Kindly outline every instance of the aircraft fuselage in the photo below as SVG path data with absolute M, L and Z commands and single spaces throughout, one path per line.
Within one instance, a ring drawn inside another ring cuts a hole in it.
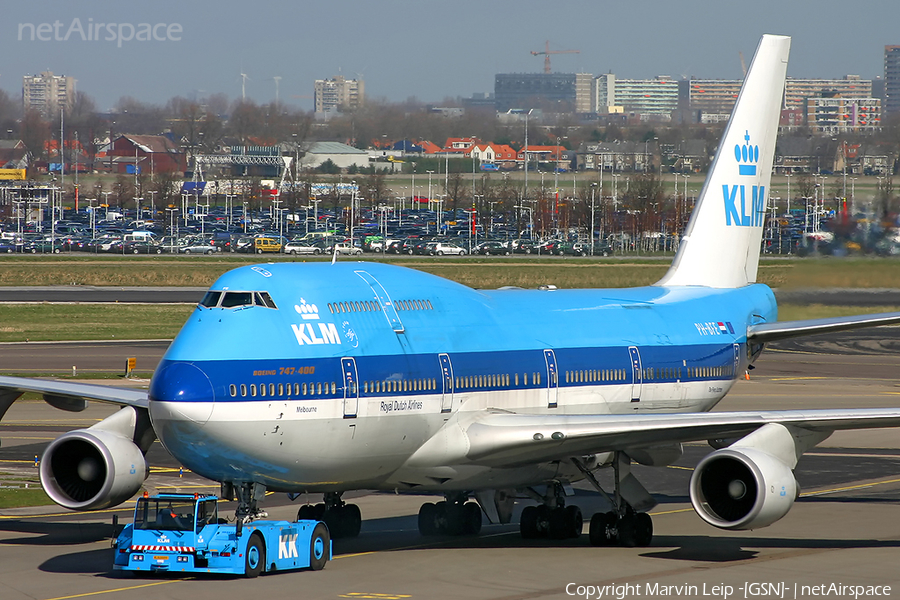
M 578 479 L 566 464 L 542 463 L 503 469 L 434 459 L 409 460 L 437 431 L 470 413 L 485 409 L 538 414 L 610 414 L 708 411 L 726 394 L 750 361 L 746 338 L 747 324 L 776 320 L 776 304 L 770 289 L 762 284 L 723 290 L 696 287 L 587 290 L 474 290 L 435 276 L 395 266 L 367 263 L 282 264 L 240 268 L 222 276 L 185 324 L 158 367 L 150 388 L 150 414 L 159 439 L 186 467 L 213 480 L 263 483 L 272 490 L 317 492 L 368 489 L 468 490 L 532 485 L 555 478 Z

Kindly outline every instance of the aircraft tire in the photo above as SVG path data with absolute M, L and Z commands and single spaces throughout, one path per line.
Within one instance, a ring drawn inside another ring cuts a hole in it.
M 528 506 L 523 509 L 520 521 L 520 532 L 523 539 L 532 539 L 537 538 L 539 534 L 538 527 L 538 519 L 539 515 L 537 506 Z
M 482 526 L 482 514 L 480 506 L 474 502 L 468 502 L 462 506 L 464 509 L 463 514 L 465 523 L 464 532 L 467 535 L 477 535 L 480 533 Z
M 438 534 L 438 529 L 436 521 L 437 513 L 437 509 L 435 503 L 424 503 L 420 508 L 418 514 L 418 525 L 419 533 L 424 536 L 432 536 Z
M 305 504 L 299 507 L 297 515 L 297 520 L 316 520 L 314 508 L 311 504 Z
M 318 523 L 314 528 L 310 543 L 310 568 L 313 570 L 320 570 L 324 567 L 328 560 L 330 540 L 329 531 L 327 527 L 322 523 Z
M 583 529 L 583 516 L 579 507 L 571 504 L 563 509 L 565 517 L 564 521 L 567 529 L 568 537 L 576 539 L 580 537 Z
M 565 539 L 569 537 L 569 531 L 568 524 L 566 521 L 565 509 L 559 508 L 551 510 L 549 517 L 549 522 L 548 533 L 550 538 L 557 540 Z
M 614 539 L 610 534 L 609 527 L 614 521 L 614 515 L 612 520 L 610 519 L 611 513 L 595 513 L 591 519 L 589 529 L 589 537 L 590 543 L 594 546 L 608 546 L 614 544 Z
M 450 535 L 464 535 L 467 531 L 466 512 L 463 504 L 454 502 L 446 504 L 446 530 L 443 532 Z
M 255 578 L 264 570 L 265 564 L 265 545 L 261 535 L 258 532 L 251 535 L 245 554 L 245 576 L 248 578 Z
M 635 515 L 635 542 L 638 547 L 645 547 L 650 545 L 653 535 L 653 525 L 651 516 L 646 513 L 639 513 Z
M 628 514 L 619 519 L 617 526 L 619 542 L 623 547 L 634 547 L 638 546 L 638 541 L 637 520 L 634 514 Z
M 361 529 L 361 513 L 358 505 L 352 504 L 348 504 L 343 507 L 342 516 L 345 537 L 354 538 L 358 537 Z

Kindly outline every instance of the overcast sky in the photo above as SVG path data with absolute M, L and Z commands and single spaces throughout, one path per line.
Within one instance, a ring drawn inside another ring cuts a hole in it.
M 496 72 L 541 72 L 544 57 L 531 55 L 549 40 L 551 50 L 578 49 L 581 53 L 552 56 L 554 72 L 614 73 L 623 78 L 646 78 L 658 75 L 733 78 L 741 77 L 740 50 L 748 64 L 763 32 L 793 36 L 789 77 L 837 78 L 854 73 L 868 79 L 883 75 L 883 45 L 900 44 L 900 0 L 868 0 L 857 4 L 834 0 L 686 0 L 672 1 L 540 0 L 215 0 L 32 0 L 5 4 L 0 29 L 0 87 L 20 99 L 22 76 L 47 70 L 77 78 L 77 89 L 94 97 L 100 110 L 109 110 L 122 95 L 160 104 L 177 95 L 192 97 L 222 92 L 233 98 L 241 97 L 241 72 L 247 73 L 246 94 L 259 103 L 274 100 L 276 76 L 280 76 L 280 100 L 311 110 L 314 80 L 338 75 L 365 80 L 367 97 L 399 101 L 412 97 L 428 102 L 492 90 Z M 149 41 L 129 40 L 129 36 L 156 38 Z

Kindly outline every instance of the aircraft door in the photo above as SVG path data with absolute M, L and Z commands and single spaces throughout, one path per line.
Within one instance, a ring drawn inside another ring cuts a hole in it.
M 736 379 L 738 377 L 740 366 L 740 344 L 733 344 L 733 367 L 732 378 Z
M 632 391 L 631 402 L 640 402 L 641 398 L 642 382 L 642 369 L 640 353 L 637 347 L 632 346 L 628 348 L 630 357 L 632 374 Z
M 441 413 L 447 413 L 451 412 L 453 406 L 454 386 L 453 373 L 451 361 L 448 354 L 440 354 L 439 359 L 442 383 L 442 392 Z
M 343 378 L 343 387 L 344 393 L 343 408 L 344 418 L 357 418 L 359 395 L 358 377 L 355 359 L 351 357 L 346 357 L 341 359 L 341 363 Z
M 558 389 L 559 381 L 557 364 L 554 351 L 551 349 L 545 349 L 544 354 L 547 370 L 548 408 L 556 408 L 558 404 Z

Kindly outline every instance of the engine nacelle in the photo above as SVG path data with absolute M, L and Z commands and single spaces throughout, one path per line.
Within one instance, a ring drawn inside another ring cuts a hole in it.
M 97 510 L 120 504 L 138 492 L 148 473 L 146 461 L 141 450 L 131 439 L 107 430 L 90 428 L 72 431 L 57 439 L 47 447 L 40 464 L 40 477 L 44 490 L 53 501 L 66 508 L 74 510 Z
M 715 451 L 703 459 L 696 468 L 690 481 L 690 498 L 695 510 L 704 521 L 718 528 L 734 530 L 744 530 L 765 527 L 777 521 L 786 515 L 799 493 L 799 487 L 790 467 L 774 456 L 753 448 L 742 447 Z

